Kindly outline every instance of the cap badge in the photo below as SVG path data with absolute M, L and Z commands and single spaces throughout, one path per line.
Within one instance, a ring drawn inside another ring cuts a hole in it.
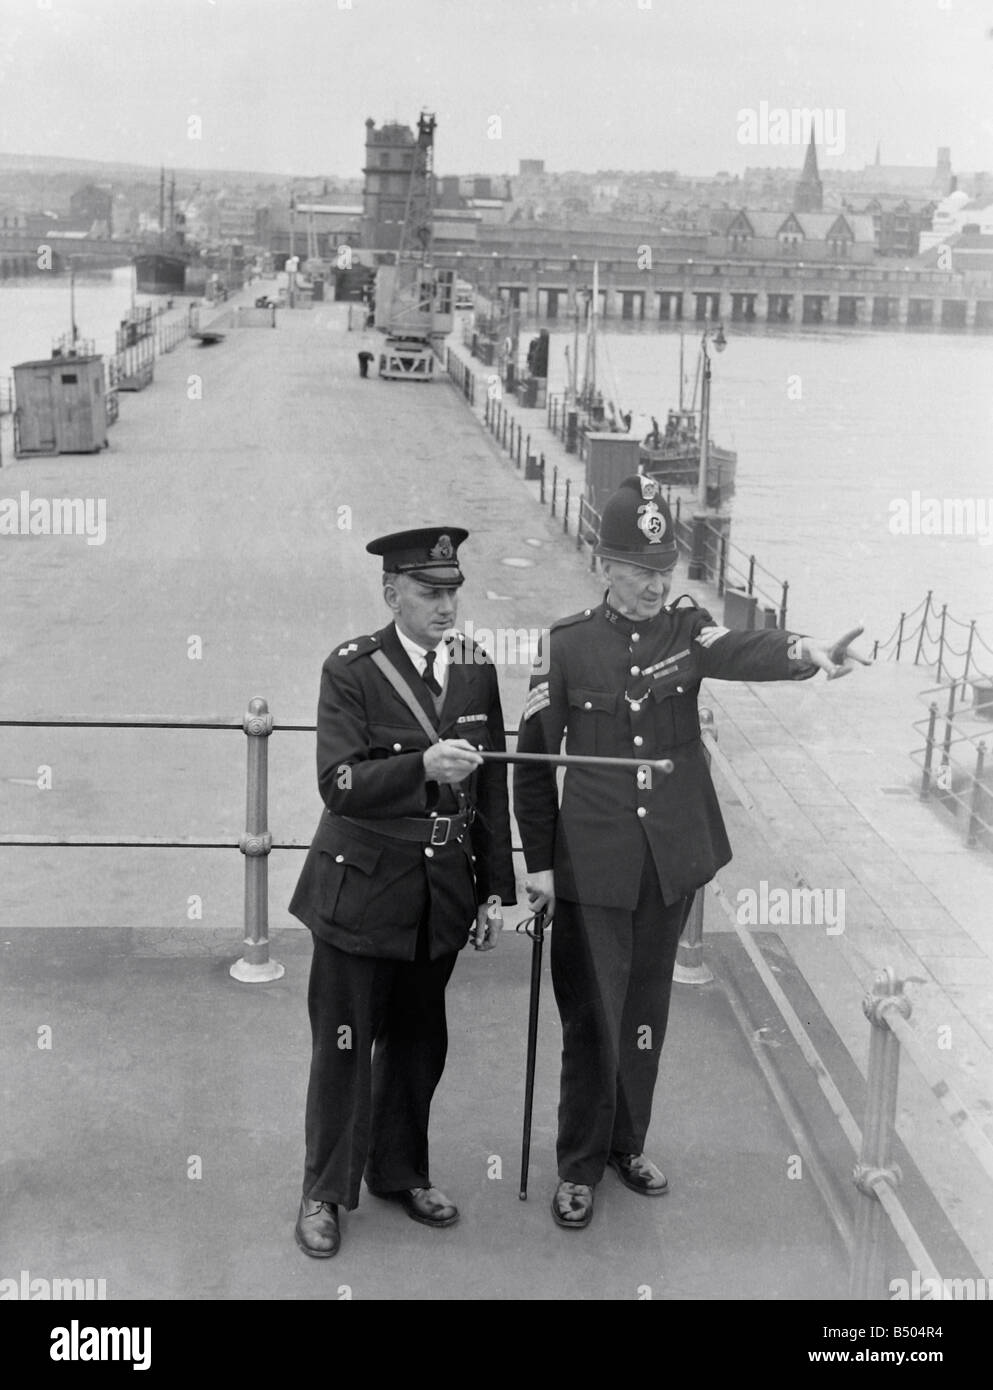
M 639 516 L 637 524 L 639 528 L 651 544 L 661 544 L 662 540 L 666 533 L 667 526 L 665 518 L 654 501 L 649 500 L 638 508 Z
M 432 559 L 451 560 L 455 552 L 450 536 L 444 532 L 439 538 L 436 544 L 429 552 Z
M 639 475 L 639 479 L 642 495 L 644 501 L 651 501 L 659 495 L 660 490 L 660 486 L 657 480 L 644 475 Z

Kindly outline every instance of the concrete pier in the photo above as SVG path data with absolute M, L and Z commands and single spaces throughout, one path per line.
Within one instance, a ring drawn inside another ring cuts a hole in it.
M 368 1195 L 344 1223 L 343 1252 L 328 1267 L 303 1258 L 291 1242 L 301 1174 L 309 936 L 285 912 L 304 850 L 272 852 L 269 922 L 285 978 L 267 986 L 238 986 L 226 968 L 241 951 L 242 867 L 237 851 L 0 847 L 4 920 L 5 1270 L 103 1274 L 112 1298 L 333 1298 L 347 1284 L 357 1298 L 466 1299 L 725 1299 L 845 1298 L 848 1260 L 832 1214 L 852 1213 L 851 1156 L 809 1073 L 709 896 L 704 943 L 715 985 L 677 987 L 650 1143 L 674 1190 L 654 1205 L 605 1179 L 588 1233 L 560 1233 L 550 1221 L 559 1031 L 545 974 L 530 1201 L 516 1194 L 529 947 L 511 914 L 498 952 L 461 959 L 449 990 L 450 1062 L 435 1104 L 432 1145 L 434 1179 L 459 1201 L 464 1219 L 452 1232 L 428 1232 Z M 0 556 L 8 658 L 1 678 L 4 715 L 242 713 L 251 696 L 265 696 L 277 722 L 270 752 L 269 826 L 278 840 L 307 843 L 319 813 L 311 734 L 280 731 L 280 723 L 313 723 L 321 662 L 335 643 L 384 624 L 378 571 L 363 548 L 370 535 L 448 518 L 469 528 L 460 616 L 477 627 L 535 629 L 600 597 L 587 557 L 480 423 L 487 371 L 480 364 L 476 415 L 444 380 L 428 388 L 359 377 L 355 354 L 378 340 L 348 331 L 345 305 L 279 312 L 276 329 L 238 332 L 210 349 L 184 344 L 158 363 L 153 387 L 126 401 L 106 454 L 31 461 L 0 470 L 0 494 L 104 498 L 106 543 L 71 536 L 2 538 Z M 990 1115 L 992 948 L 983 914 L 993 872 L 918 805 L 886 791 L 905 784 L 915 688 L 905 668 L 881 669 L 803 688 L 717 686 L 707 692 L 725 747 L 783 839 L 781 864 L 728 788 L 722 788 L 737 858 L 721 876 L 727 895 L 794 871 L 851 892 L 848 930 L 863 967 L 813 927 L 763 927 L 755 934 L 859 1115 L 868 1029 L 859 1005 L 875 968 L 891 962 L 920 979 L 913 1002 L 925 1027 L 950 1018 L 957 1045 L 946 1061 L 969 1106 Z M 2 729 L 0 820 L 22 834 L 235 836 L 243 829 L 245 754 L 242 734 Z M 960 1160 L 953 1125 L 924 1086 L 907 1079 L 899 1116 L 907 1199 L 925 1243 L 948 1275 L 979 1273 L 993 1253 L 993 1221 L 979 1176 Z M 499 670 L 507 725 L 516 726 L 530 675 L 526 663 Z M 799 1137 L 778 1107 L 765 1064 L 807 1119 Z M 543 414 L 509 405 L 513 417 L 542 449 Z M 788 1180 L 787 1161 L 797 1151 L 824 1182 Z M 889 1269 L 906 1278 L 910 1259 L 894 1243 Z

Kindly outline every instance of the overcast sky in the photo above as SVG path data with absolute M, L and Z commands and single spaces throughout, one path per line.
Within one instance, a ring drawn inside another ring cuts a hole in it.
M 993 2 L 981 0 L 370 0 L 0 0 L 0 151 L 183 166 L 358 175 L 362 166 L 365 116 L 414 124 L 422 106 L 437 113 L 436 172 L 515 173 L 520 158 L 544 158 L 547 169 L 677 169 L 689 173 L 740 172 L 749 164 L 801 165 L 801 148 L 741 142 L 741 110 L 816 108 L 834 114 L 835 153 L 822 149 L 823 168 L 857 168 L 872 160 L 879 140 L 884 163 L 934 164 L 937 146 L 950 145 L 956 170 L 993 169 Z

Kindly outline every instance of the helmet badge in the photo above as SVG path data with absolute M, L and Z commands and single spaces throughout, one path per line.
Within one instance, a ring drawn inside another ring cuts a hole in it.
M 667 529 L 666 519 L 654 501 L 650 500 L 644 503 L 638 508 L 639 516 L 637 524 L 639 528 L 647 538 L 650 544 L 661 544 Z

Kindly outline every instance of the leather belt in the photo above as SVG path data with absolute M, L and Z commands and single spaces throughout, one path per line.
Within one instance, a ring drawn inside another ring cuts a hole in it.
M 426 817 L 402 817 L 380 820 L 341 816 L 344 821 L 386 837 L 427 844 L 437 847 L 444 846 L 452 840 L 460 840 L 474 820 L 475 811 L 446 816 Z

